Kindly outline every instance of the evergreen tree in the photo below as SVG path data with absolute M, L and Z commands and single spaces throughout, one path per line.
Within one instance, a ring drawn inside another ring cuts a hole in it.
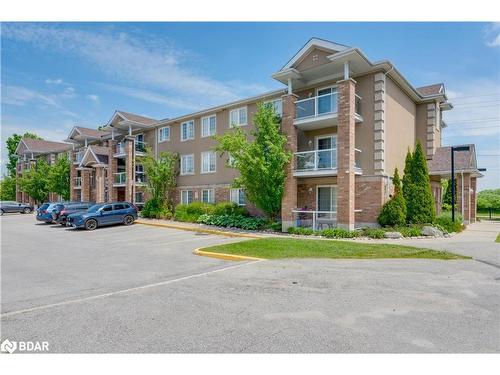
M 451 179 L 447 181 L 447 183 L 444 196 L 443 197 L 443 204 L 446 204 L 451 206 L 452 201 L 451 197 Z M 456 179 L 455 181 L 455 203 L 456 201 L 456 191 L 457 193 L 456 186 L 457 188 Z
M 415 150 L 410 160 L 409 165 L 405 166 L 405 172 L 403 190 L 406 201 L 407 213 L 407 223 L 432 223 L 435 218 L 435 213 L 434 200 L 430 184 L 430 180 L 426 160 L 420 142 L 417 142 Z
M 412 184 L 411 173 L 412 161 L 413 155 L 409 148 L 405 159 L 405 163 L 403 179 L 402 181 L 403 183 L 402 190 L 403 188 L 403 195 L 405 199 L 405 202 L 409 200 L 411 196 Z
M 378 218 L 379 224 L 383 226 L 402 226 L 406 224 L 406 206 L 405 199 L 403 196 L 400 178 L 399 177 L 398 170 L 396 167 L 394 174 L 393 180 L 394 190 L 394 194 L 389 201 L 385 203 Z

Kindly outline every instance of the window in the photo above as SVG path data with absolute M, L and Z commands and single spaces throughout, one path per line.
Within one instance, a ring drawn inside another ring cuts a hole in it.
M 234 167 L 235 163 L 235 160 L 233 156 L 229 153 L 228 152 L 227 166 L 230 167 Z
M 230 127 L 241 126 L 247 125 L 247 109 L 248 108 L 245 107 L 241 108 L 230 110 L 229 120 L 230 122 Z
M 202 192 L 202 202 L 205 203 L 215 203 L 214 190 L 215 189 L 203 189 Z
M 192 155 L 182 155 L 181 158 L 181 170 L 180 175 L 185 175 L 194 174 L 194 155 L 190 154 Z
M 169 141 L 170 139 L 170 128 L 168 125 L 167 127 L 163 127 L 159 129 L 158 130 L 158 134 L 159 142 Z
M 114 210 L 122 210 L 126 208 L 124 204 L 114 204 L 113 207 Z
M 242 206 L 246 205 L 246 201 L 245 194 L 243 189 L 231 189 L 230 192 L 230 201 L 240 206 Z
M 181 203 L 184 204 L 189 204 L 193 202 L 193 191 L 191 190 L 182 190 L 181 193 Z
M 138 203 L 144 203 L 144 192 L 136 192 L 135 195 L 135 202 Z
M 265 103 L 270 103 L 273 107 L 277 115 L 278 114 L 281 118 L 282 114 L 282 100 L 280 99 L 275 99 Z
M 186 122 L 181 123 L 181 141 L 191 140 L 194 139 L 194 122 L 195 121 L 191 120 Z
M 214 152 L 204 152 L 202 153 L 201 154 L 201 173 L 211 173 L 216 172 L 216 153 Z
M 203 137 L 207 137 L 212 136 L 216 134 L 216 115 L 210 115 L 212 116 L 203 117 L 201 120 L 201 136 Z
M 104 206 L 101 210 L 101 211 L 106 212 L 112 211 L 112 207 L 111 205 L 108 205 Z

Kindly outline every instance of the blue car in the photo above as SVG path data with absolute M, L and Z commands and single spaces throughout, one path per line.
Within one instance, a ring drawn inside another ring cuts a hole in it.
M 87 230 L 93 230 L 98 227 L 115 224 L 120 224 L 131 225 L 138 217 L 138 210 L 133 204 L 126 202 L 117 202 L 115 203 L 107 203 L 94 205 L 85 212 L 79 212 L 67 216 L 66 225 L 78 228 L 84 228 Z
M 36 220 L 38 221 L 42 221 L 46 223 L 53 223 L 52 211 L 56 209 L 58 206 L 62 206 L 62 202 L 57 202 L 55 203 L 45 203 L 40 206 L 40 207 L 36 209 Z

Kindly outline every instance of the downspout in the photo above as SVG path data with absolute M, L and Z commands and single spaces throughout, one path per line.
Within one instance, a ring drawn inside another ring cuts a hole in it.
M 464 213 L 464 185 L 463 174 L 463 170 L 461 173 L 461 209 L 462 219 L 463 221 Z

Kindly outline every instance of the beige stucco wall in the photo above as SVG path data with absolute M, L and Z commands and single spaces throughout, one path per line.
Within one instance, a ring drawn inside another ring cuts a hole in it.
M 413 149 L 415 142 L 416 104 L 387 76 L 386 81 L 385 122 L 385 171 L 388 175 L 392 175 L 396 166 L 400 172 L 404 170 L 405 157 L 409 148 Z
M 374 88 L 374 74 L 370 74 L 354 78 L 356 82 L 356 92 L 361 98 L 361 109 L 363 120 L 363 122 L 356 124 L 355 133 L 355 144 L 356 148 L 361 150 L 361 154 L 357 156 L 361 163 L 361 167 L 363 171 L 363 175 L 374 175 Z
M 427 104 L 418 104 L 416 107 L 416 127 L 415 132 L 416 136 L 415 145 L 417 140 L 421 142 L 424 152 L 426 151 L 427 133 Z
M 313 68 L 331 62 L 326 57 L 332 55 L 333 52 L 324 50 L 318 48 L 314 48 L 313 50 L 302 59 L 294 65 L 294 68 L 301 71 Z

